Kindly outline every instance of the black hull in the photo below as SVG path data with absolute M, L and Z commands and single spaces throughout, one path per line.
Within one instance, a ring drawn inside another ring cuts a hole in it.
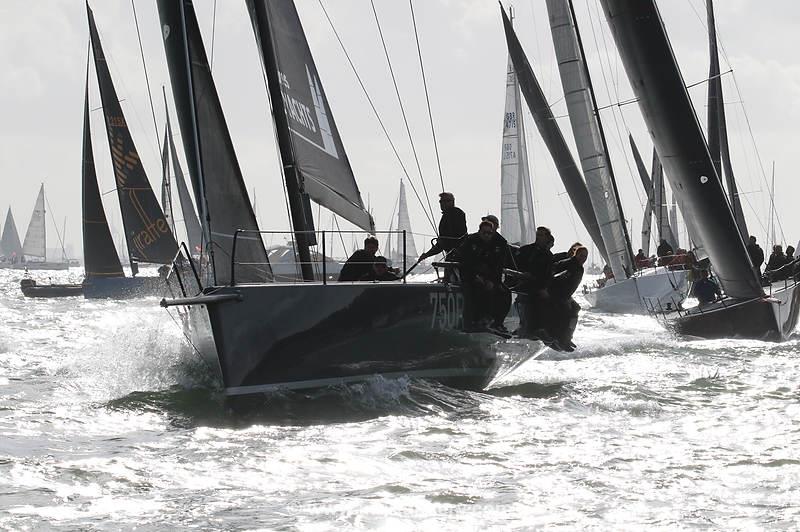
M 75 297 L 83 295 L 83 286 L 79 284 L 55 284 L 53 285 L 41 285 L 21 286 L 21 290 L 26 297 L 52 298 L 63 297 Z
M 408 376 L 435 380 L 458 388 L 480 390 L 547 348 L 539 341 L 518 341 L 524 345 L 512 355 L 499 354 L 496 347 L 504 341 L 500 336 L 486 332 L 466 333 L 461 331 L 463 298 L 457 290 L 439 284 L 345 283 L 324 285 L 255 285 L 213 288 L 214 296 L 239 295 L 239 299 L 192 307 L 189 323 L 202 354 L 211 362 L 215 352 L 227 396 L 233 396 L 267 392 L 278 389 L 314 388 L 366 380 L 376 375 L 387 377 Z M 200 314 L 207 313 L 210 329 L 204 337 Z
M 166 283 L 162 277 L 148 277 L 87 278 L 83 284 L 83 293 L 86 299 L 123 299 L 162 296 L 166 290 Z
M 727 300 L 704 307 L 702 312 L 695 310 L 668 322 L 668 327 L 679 334 L 707 339 L 738 338 L 778 341 L 786 340 L 797 325 L 800 308 L 800 290 L 797 285 L 787 286 L 778 282 L 779 289 L 773 289 L 770 297 L 747 300 Z

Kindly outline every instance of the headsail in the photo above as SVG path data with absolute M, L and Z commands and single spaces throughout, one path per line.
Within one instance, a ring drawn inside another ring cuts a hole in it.
M 0 241 L 0 253 L 9 260 L 18 260 L 22 259 L 22 246 L 12 212 L 9 206 L 3 229 L 2 238 Z
M 23 243 L 23 254 L 25 258 L 30 257 L 46 259 L 46 227 L 45 208 L 44 187 L 42 183 L 40 188 Z
M 715 272 L 727 295 L 737 298 L 762 297 L 763 292 L 710 156 L 707 145 L 654 0 L 601 0 L 602 4 L 630 82 L 657 150 L 666 168 L 666 174 L 684 210 L 684 219 L 701 239 L 712 262 Z
M 162 153 L 161 157 L 162 169 L 161 198 L 161 204 L 167 221 L 171 228 L 173 235 L 177 238 L 174 215 L 172 205 L 172 196 L 171 177 L 169 163 L 169 156 L 167 140 L 168 133 L 165 126 L 164 140 L 162 147 Z
M 542 137 L 552 157 L 567 192 L 578 214 L 603 258 L 607 260 L 608 256 L 601 234 L 598 222 L 594 212 L 586 185 L 567 145 L 550 107 L 538 82 L 507 15 L 501 5 L 501 10 L 508 50 L 516 72 L 521 91 Z
M 524 244 L 532 242 L 535 238 L 535 220 L 527 153 L 523 114 L 518 81 L 511 58 L 509 56 L 507 72 L 505 108 L 503 127 L 503 141 L 501 159 L 501 225 L 504 236 L 511 244 Z
M 294 161 L 283 164 L 295 164 L 300 177 L 301 191 L 308 194 L 315 201 L 365 230 L 374 230 L 374 221 L 365 208 L 318 73 L 293 1 L 247 0 L 251 20 L 265 65 L 272 63 L 264 55 L 273 54 L 278 73 L 282 102 L 271 101 L 273 106 L 282 104 L 286 114 Z
M 667 200 L 665 183 L 664 178 L 663 166 L 655 149 L 653 151 L 652 169 L 654 202 L 654 211 L 656 222 L 658 241 L 665 240 L 674 250 L 677 245 L 671 227 L 669 217 L 669 206 Z
M 188 189 L 180 163 L 174 142 L 169 115 L 167 112 L 167 139 L 172 165 L 172 173 L 178 193 L 178 197 L 185 227 L 187 232 L 188 246 L 192 255 L 199 255 L 202 250 L 202 231 L 200 223 L 192 202 L 191 195 Z
M 606 146 L 599 114 L 596 109 L 591 82 L 576 24 L 568 0 L 546 0 L 547 8 L 558 65 L 569 116 L 590 198 L 608 256 L 609 263 L 616 279 L 624 279 L 631 275 L 635 269 L 630 242 L 610 159 Z
M 710 153 L 719 177 L 723 175 L 723 169 L 732 210 L 743 239 L 748 239 L 748 231 L 732 167 L 729 148 L 721 77 L 713 5 L 713 0 L 706 0 L 710 59 L 708 97 L 708 143 Z
M 90 128 L 88 90 L 88 68 L 86 85 L 83 133 L 82 172 L 82 225 L 84 264 L 86 278 L 97 277 L 123 277 L 124 273 L 110 232 L 99 189 L 96 174 Z
M 629 134 L 629 141 L 632 151 L 637 169 L 647 197 L 645 205 L 641 234 L 642 240 L 641 247 L 646 257 L 650 255 L 650 247 L 654 201 L 654 193 L 652 181 L 645 166 L 640 153 L 631 134 Z
M 155 196 L 133 141 L 118 99 L 99 37 L 92 11 L 87 4 L 87 9 L 91 41 L 105 120 L 109 146 L 111 152 L 118 195 L 127 242 L 129 255 L 132 261 L 167 264 L 172 262 L 177 252 L 177 244 Z
M 681 244 L 678 229 L 678 211 L 677 207 L 676 200 L 673 195 L 673 202 L 670 206 L 669 224 L 670 226 L 674 241 L 673 244 L 676 250 L 681 247 Z
M 174 99 L 190 176 L 203 225 L 204 251 L 208 251 L 208 238 L 213 244 L 210 249 L 215 283 L 228 284 L 231 279 L 231 260 L 233 237 L 238 229 L 256 231 L 258 227 L 213 79 L 192 2 L 188 0 L 158 0 L 158 8 Z M 240 282 L 259 282 L 273 277 L 262 239 L 259 234 L 240 234 L 237 238 L 236 261 L 243 265 L 237 266 L 235 278 Z M 182 200 L 182 205 L 191 205 Z
M 406 231 L 405 248 L 405 259 L 408 266 L 414 263 L 418 256 L 411 227 L 407 203 L 404 183 L 401 179 L 400 186 L 400 193 L 398 201 L 398 210 L 397 231 Z M 404 248 L 403 233 L 398 233 L 396 241 L 396 248 L 394 251 L 396 258 L 396 265 L 402 265 Z

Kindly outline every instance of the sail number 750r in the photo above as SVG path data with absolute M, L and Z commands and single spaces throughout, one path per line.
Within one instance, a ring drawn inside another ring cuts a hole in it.
M 430 302 L 432 306 L 431 329 L 448 330 L 461 329 L 463 326 L 463 317 L 464 303 L 463 294 L 459 293 L 438 292 L 430 294 Z

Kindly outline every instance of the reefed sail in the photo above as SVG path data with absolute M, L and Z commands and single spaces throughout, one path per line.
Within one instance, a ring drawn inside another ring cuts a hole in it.
M 343 217 L 364 230 L 373 230 L 374 223 L 363 202 L 309 47 L 293 1 L 246 0 L 262 57 L 272 53 L 278 68 L 278 77 L 292 145 L 293 161 L 300 175 L 301 190 L 309 195 L 311 199 Z M 270 43 L 263 42 L 268 34 Z M 281 105 L 273 100 L 272 105 Z
M 233 240 L 237 230 L 258 231 L 258 227 L 213 79 L 192 2 L 187 0 L 158 0 L 158 7 L 174 100 L 187 162 L 198 208 L 203 219 L 203 248 L 212 257 L 213 279 L 216 284 L 228 284 L 231 280 L 231 256 L 233 252 Z M 240 234 L 236 240 L 235 258 L 237 263 L 235 278 L 236 282 L 262 282 L 271 278 L 272 273 L 261 236 L 252 232 Z M 181 199 L 182 205 L 191 205 Z M 198 243 L 190 241 L 193 247 Z
M 23 243 L 23 253 L 24 257 L 40 258 L 46 260 L 46 228 L 45 207 L 44 188 L 42 183 L 33 211 Z
M 535 219 L 528 163 L 524 124 L 518 81 L 511 58 L 509 56 L 507 72 L 505 108 L 503 127 L 503 141 L 501 159 L 501 223 L 503 235 L 510 243 L 519 245 L 532 242 L 535 238 Z
M 177 251 L 177 244 L 150 184 L 132 138 L 118 99 L 100 41 L 92 11 L 87 4 L 89 26 L 95 65 L 102 103 L 120 205 L 130 260 L 139 262 L 167 264 L 172 263 Z

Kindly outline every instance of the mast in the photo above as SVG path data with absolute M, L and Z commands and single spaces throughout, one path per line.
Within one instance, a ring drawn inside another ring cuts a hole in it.
M 270 26 L 263 2 L 248 0 L 247 4 L 251 15 L 251 20 L 265 68 L 273 118 L 275 123 L 277 137 L 290 210 L 296 248 L 304 281 L 313 281 L 314 277 L 309 246 L 313 240 L 313 233 L 306 233 L 313 229 L 313 222 L 307 219 L 313 215 L 305 209 L 302 180 L 297 168 L 297 163 L 294 156 L 289 124 L 284 105 L 276 53 Z
M 520 88 L 539 131 L 555 164 L 567 192 L 580 218 L 603 258 L 608 262 L 608 254 L 601 233 L 600 228 L 586 185 L 536 77 L 504 9 L 501 4 L 501 12 L 508 49 L 517 75 Z
M 629 80 L 658 153 L 666 168 L 666 174 L 679 201 L 684 208 L 684 221 L 694 229 L 690 233 L 699 236 L 711 260 L 720 283 L 729 297 L 746 299 L 760 297 L 764 295 L 715 168 L 670 43 L 654 0 L 600 0 L 610 27 Z
M 600 225 L 601 234 L 609 256 L 609 263 L 617 280 L 629 277 L 635 268 L 627 226 L 622 208 L 605 137 L 578 27 L 573 6 L 571 0 L 547 0 L 550 23 L 561 78 L 569 115 L 592 205 Z

